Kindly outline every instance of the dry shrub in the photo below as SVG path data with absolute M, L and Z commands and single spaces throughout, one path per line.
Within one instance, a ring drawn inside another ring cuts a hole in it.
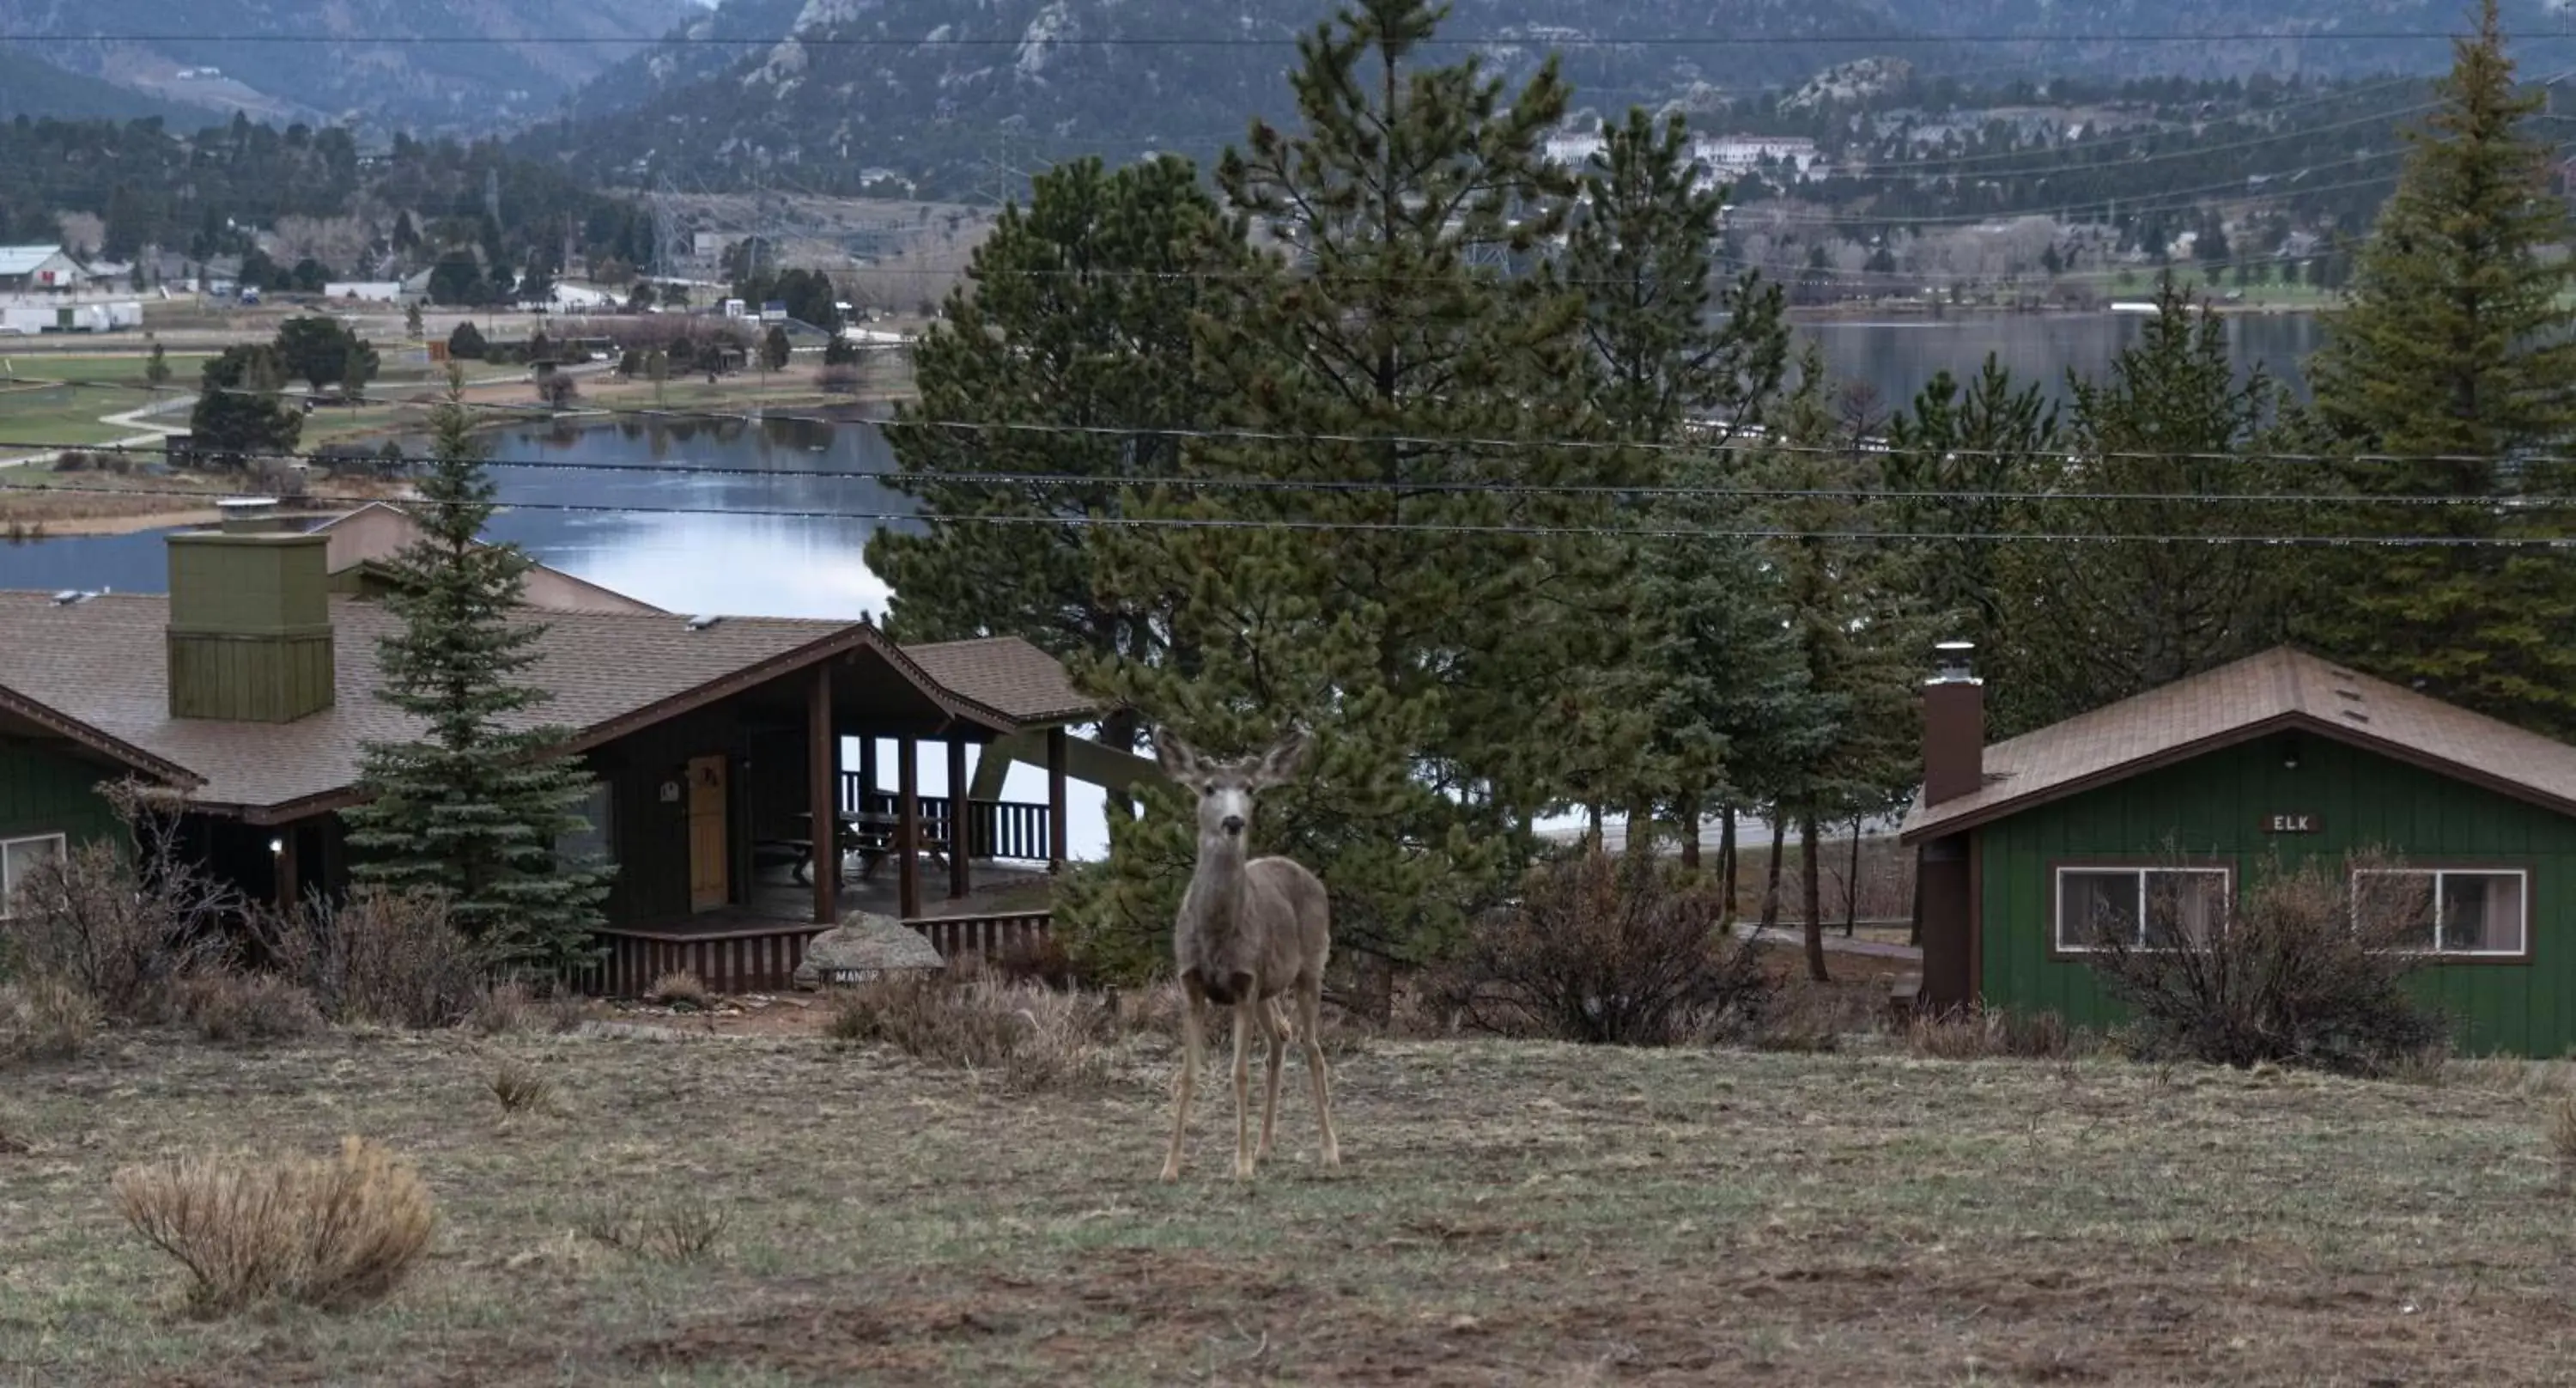
M 341 1311 L 374 1303 L 390 1294 L 426 1250 L 435 1224 L 430 1197 L 416 1173 L 382 1146 L 349 1136 L 333 1158 L 276 1160 L 199 1156 L 118 1171 L 112 1182 L 119 1211 L 142 1236 L 178 1260 L 190 1273 L 189 1304 L 201 1313 L 224 1313 L 274 1301 Z
M 1756 946 L 1726 937 L 1720 928 L 1726 914 L 1721 893 L 1703 880 L 1665 863 L 1594 853 L 1534 871 L 1517 906 L 1494 913 L 1474 927 L 1442 990 L 1468 1026 L 1497 1034 L 1547 1037 L 1584 1043 L 1658 1046 L 1746 1037 L 1760 1030 L 1778 985 L 1760 965 Z
M 2388 892 L 2352 893 L 2353 872 L 2388 865 L 2377 859 L 2331 864 L 2309 862 L 2288 870 L 2275 861 L 2235 900 L 2224 924 L 2195 938 L 2179 930 L 2166 948 L 2141 948 L 2124 932 L 2103 932 L 2089 960 L 2109 991 L 2134 1017 L 2123 1038 L 2127 1049 L 2145 1061 L 2187 1059 L 2245 1069 L 2263 1061 L 2377 1078 L 2445 1043 L 2445 1025 L 2409 998 L 2404 982 L 2427 958 L 2406 948 L 2420 905 Z
M 588 1206 L 578 1216 L 576 1226 L 581 1234 L 605 1246 L 648 1260 L 676 1264 L 695 1261 L 711 1252 L 731 1222 L 728 1208 L 695 1200 L 668 1200 L 640 1207 L 623 1198 L 611 1197 Z
M 524 1062 L 514 1058 L 504 1060 L 487 1084 L 506 1115 L 526 1113 L 547 1114 L 557 1112 L 553 1084 Z
M 311 996 L 298 986 L 270 974 L 225 972 L 195 974 L 181 981 L 173 993 L 173 1006 L 179 1018 L 210 1042 L 265 1041 L 304 1037 L 324 1027 L 325 1021 Z
M 482 1036 L 513 1034 L 562 1034 L 573 1032 L 600 1011 L 595 1000 L 559 992 L 540 997 L 521 980 L 509 979 L 495 983 L 482 992 L 465 1019 L 465 1026 Z
M 644 1000 L 651 1003 L 679 1008 L 704 1009 L 711 996 L 707 985 L 692 972 L 683 970 L 664 974 L 655 979 L 644 995 Z
M 97 1034 L 101 1019 L 97 1004 L 84 992 L 61 978 L 42 975 L 0 986 L 0 1059 L 62 1060 L 76 1058 Z
M 985 971 L 1010 982 L 1030 983 L 1058 990 L 1074 988 L 1078 981 L 1073 962 L 1064 944 L 1051 933 L 1032 939 L 1017 940 L 987 957 L 984 963 Z
M 840 1041 L 889 1045 L 919 1059 L 995 1076 L 1008 1089 L 1027 1092 L 1101 1084 L 1112 1077 L 1118 1018 L 1113 1008 L 1097 996 L 1059 992 L 959 971 L 885 977 L 839 992 L 826 1023 L 826 1034 Z
M 1906 1045 L 1917 1055 L 1944 1060 L 1972 1060 L 1992 1058 L 2061 1059 L 2073 1053 L 2074 1038 L 2061 1017 L 2053 1012 L 2026 1013 L 2003 1009 L 1960 1008 L 1936 1014 L 1919 1014 L 1908 1021 L 1905 1032 Z
M 239 893 L 217 881 L 179 839 L 178 804 L 164 794 L 128 782 L 102 788 L 129 833 L 129 854 L 106 842 L 85 843 L 28 874 L 15 897 L 6 943 L 18 975 L 58 979 L 82 991 L 111 1019 L 150 1020 L 159 1015 L 175 982 L 222 959 L 226 948 L 221 924 L 239 913 Z
M 428 891 L 396 892 L 365 885 L 338 904 L 316 899 L 288 912 L 253 912 L 250 919 L 262 950 L 274 969 L 309 991 L 327 1016 L 342 1023 L 366 1022 L 416 1029 L 442 1028 L 460 1022 L 482 997 L 483 966 L 474 949 L 451 921 L 443 897 Z

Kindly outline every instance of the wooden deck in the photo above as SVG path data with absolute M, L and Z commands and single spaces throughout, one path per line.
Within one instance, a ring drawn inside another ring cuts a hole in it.
M 638 997 L 663 975 L 686 971 L 718 993 L 788 990 L 810 940 L 828 928 L 811 921 L 812 889 L 794 884 L 780 868 L 763 874 L 747 901 L 668 922 L 624 926 L 598 932 L 605 956 L 578 981 L 582 991 L 604 997 Z M 925 903 L 923 914 L 909 921 L 946 957 L 993 952 L 1035 943 L 1047 937 L 1050 921 L 1042 903 L 1034 910 L 1024 909 L 1036 889 L 1049 882 L 1045 874 L 985 866 L 977 875 L 983 886 L 965 898 Z M 854 878 L 840 892 L 841 910 L 895 916 L 897 895 L 892 882 L 859 882 Z

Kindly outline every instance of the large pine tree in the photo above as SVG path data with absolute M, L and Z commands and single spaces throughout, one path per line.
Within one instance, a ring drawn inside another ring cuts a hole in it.
M 1235 751 L 1294 721 L 1313 727 L 1317 743 L 1300 784 L 1265 805 L 1257 833 L 1319 870 L 1335 897 L 1337 941 L 1411 959 L 1498 892 L 1536 814 L 1568 793 L 1555 739 L 1598 695 L 1584 677 L 1601 646 L 1602 547 L 1585 543 L 1612 515 L 1605 500 L 1503 489 L 1616 476 L 1617 451 L 1546 446 L 1590 430 L 1577 328 L 1582 302 L 1526 262 L 1562 224 L 1572 178 L 1539 148 L 1567 101 L 1552 64 L 1511 96 L 1473 60 L 1433 67 L 1424 56 L 1443 9 L 1420 0 L 1362 0 L 1300 41 L 1294 130 L 1258 123 L 1218 171 L 1224 197 L 1263 225 L 1273 247 L 1222 310 L 1201 315 L 1198 351 L 1218 436 L 1190 452 L 1187 469 L 1281 484 L 1279 491 L 1210 490 L 1164 497 L 1162 516 L 1228 526 L 1151 532 L 1124 546 L 1115 582 L 1130 597 L 1175 594 L 1174 638 L 1195 648 L 1192 662 L 1158 667 L 1123 658 L 1094 674 L 1105 691 L 1211 748 Z M 1114 825 L 1110 880 L 1073 910 L 1092 932 L 1160 941 L 1189 851 L 1188 819 L 1175 801 L 1136 827 Z
M 1594 418 L 1607 438 L 1639 449 L 1628 470 L 1683 492 L 1639 512 L 1655 531 L 1742 529 L 1749 507 L 1722 492 L 1744 475 L 1731 444 L 1764 422 L 1785 377 L 1789 349 L 1782 291 L 1750 271 L 1721 287 L 1714 279 L 1725 194 L 1694 165 L 1686 123 L 1632 110 L 1585 169 L 1570 220 L 1562 273 L 1584 299 L 1583 336 L 1593 368 Z M 1684 540 L 1665 533 L 1623 547 L 1636 582 L 1612 590 L 1628 645 L 1597 668 L 1592 721 L 1568 730 L 1564 749 L 1601 799 L 1632 806 L 1631 847 L 1642 846 L 1635 809 L 1661 809 L 1683 836 L 1685 856 L 1695 860 L 1699 825 L 1711 797 L 1730 797 L 1729 758 L 1757 756 L 1789 685 L 1785 620 L 1776 602 L 1778 584 L 1753 545 L 1735 539 Z
M 2292 522 L 2288 512 L 2256 499 L 2282 485 L 2287 470 L 2263 457 L 2273 445 L 2276 391 L 2259 366 L 2239 380 L 2219 318 L 2166 278 L 2140 341 L 2118 354 L 2104 380 L 2069 379 L 2073 416 L 2067 446 L 2035 480 L 2054 499 L 2026 507 L 2031 528 L 2045 532 L 2153 537 L 2075 546 L 2021 544 L 2004 555 L 2015 602 L 1990 666 L 2002 671 L 1988 717 L 1999 736 L 2047 724 L 2214 667 L 2278 641 L 2285 590 L 2281 551 L 2226 538 L 2280 531 Z
M 1027 209 L 1011 206 L 974 253 L 967 279 L 915 350 L 917 401 L 903 406 L 889 431 L 900 471 L 891 484 L 919 501 L 926 521 L 918 532 L 880 531 L 868 545 L 869 566 L 894 588 L 890 627 L 905 640 L 955 639 L 1001 632 L 1022 636 L 1061 657 L 1162 660 L 1168 638 L 1167 602 L 1152 596 L 1113 601 L 1098 586 L 1101 532 L 1088 522 L 1121 514 L 1137 479 L 1170 476 L 1178 465 L 1181 429 L 1199 420 L 1205 403 L 1192 368 L 1192 313 L 1224 274 L 1241 266 L 1242 225 L 1222 219 L 1189 162 L 1167 156 L 1109 172 L 1094 158 L 1061 165 L 1036 177 Z M 1120 713 L 1101 732 L 1112 746 L 1133 746 L 1134 719 Z M 979 479 L 994 473 L 1064 479 L 1001 485 Z
M 544 627 L 517 610 L 529 559 L 513 545 L 483 543 L 477 538 L 495 507 L 495 494 L 463 403 L 461 377 L 452 370 L 447 398 L 434 413 L 435 454 L 417 490 L 422 538 L 396 557 L 401 580 L 385 601 L 403 623 L 380 647 L 381 698 L 424 725 L 417 741 L 368 745 L 360 773 L 367 802 L 350 812 L 355 878 L 396 888 L 430 888 L 447 896 L 452 917 L 497 967 L 550 970 L 586 955 L 607 888 L 607 866 L 566 858 L 559 845 L 587 827 L 580 811 L 594 781 L 577 760 L 546 755 L 566 740 L 566 730 L 536 725 L 530 714 L 552 695 L 521 678 L 537 660 Z
M 2441 105 L 2410 141 L 2399 184 L 2360 253 L 2347 307 L 2328 320 L 2328 338 L 2310 367 L 2318 415 L 2347 459 L 2332 471 L 2333 485 L 2365 494 L 2420 499 L 2411 504 L 2315 507 L 2316 524 L 2336 532 L 2449 541 L 2329 552 L 2316 566 L 2301 605 L 2306 640 L 2369 671 L 2543 730 L 2576 735 L 2576 568 L 2559 550 L 2503 548 L 2496 540 L 2554 539 L 2565 532 L 2564 511 L 2503 505 L 2514 491 L 2559 489 L 2566 469 L 2533 460 L 2567 452 L 2576 423 L 2576 260 L 2565 257 L 2571 222 L 2552 186 L 2555 147 L 2527 128 L 2542 98 L 2516 88 L 2494 0 L 2484 0 L 2477 32 L 2456 42 L 2454 67 L 2440 84 Z M 2500 498 L 2497 505 L 2424 504 L 2423 498 Z

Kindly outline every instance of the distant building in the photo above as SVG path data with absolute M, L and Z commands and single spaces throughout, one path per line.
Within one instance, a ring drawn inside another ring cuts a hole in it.
M 0 293 L 69 292 L 82 288 L 91 277 L 86 269 L 58 245 L 28 245 L 0 246 Z
M 404 285 L 399 281 L 359 281 L 355 282 L 325 282 L 324 297 L 330 300 L 352 300 L 389 303 L 397 301 L 403 295 Z

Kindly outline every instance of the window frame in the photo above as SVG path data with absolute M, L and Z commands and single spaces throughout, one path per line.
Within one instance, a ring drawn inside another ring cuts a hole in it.
M 2230 859 L 2127 858 L 2056 859 L 2048 864 L 2046 921 L 2048 956 L 2051 960 L 2082 963 L 2098 958 L 2104 951 L 2095 946 L 2065 946 L 2063 933 L 2064 879 L 2068 873 L 2134 873 L 2139 875 L 2141 939 L 2131 950 L 2138 953 L 2171 953 L 2170 947 L 2151 947 L 2144 943 L 2146 882 L 2149 874 L 2164 873 L 2218 876 L 2221 880 L 2221 928 L 2234 908 L 2236 867 Z
M 2383 867 L 2351 869 L 2348 887 L 2356 912 L 2362 876 L 2432 875 L 2436 939 L 2435 948 L 2403 950 L 2404 954 L 2441 966 L 2464 965 L 2528 965 L 2533 959 L 2534 933 L 2538 914 L 2535 900 L 2536 874 L 2529 863 L 2517 861 L 2464 861 L 2442 860 Z M 2440 944 L 2441 878 L 2446 875 L 2517 877 L 2521 886 L 2521 945 L 2517 951 L 2467 951 L 2443 949 Z
M 10 881 L 7 874 L 7 861 L 9 850 L 26 844 L 51 842 L 54 846 L 56 862 L 68 856 L 69 846 L 67 833 L 60 831 L 0 837 L 0 922 L 12 921 L 11 901 L 16 891 L 16 884 Z

